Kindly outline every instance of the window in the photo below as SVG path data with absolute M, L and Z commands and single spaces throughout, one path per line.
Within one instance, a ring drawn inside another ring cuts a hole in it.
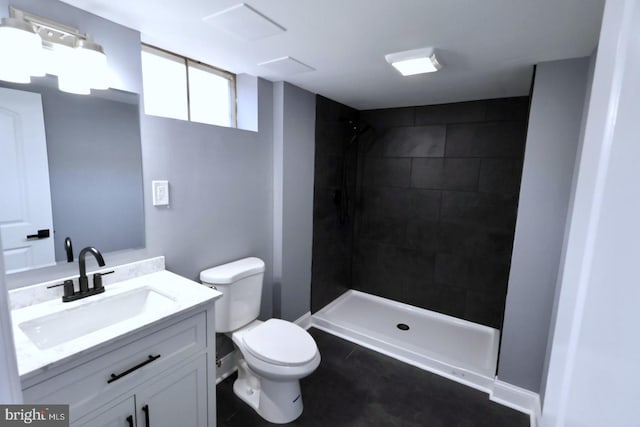
M 235 75 L 208 65 L 143 44 L 142 51 L 142 68 L 143 78 L 144 108 L 146 114 L 229 127 L 236 127 L 236 116 Z

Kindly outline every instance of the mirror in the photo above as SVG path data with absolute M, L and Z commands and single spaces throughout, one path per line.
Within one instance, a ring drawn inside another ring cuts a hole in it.
M 144 225 L 142 168 L 138 95 L 117 90 L 93 91 L 91 95 L 77 95 L 58 91 L 56 78 L 49 76 L 41 78 L 33 78 L 31 84 L 25 85 L 0 81 L 1 88 L 40 94 L 43 114 L 48 172 L 53 228 L 48 239 L 56 263 L 67 261 L 64 243 L 66 236 L 72 239 L 75 259 L 84 246 L 96 246 L 102 253 L 144 247 Z M 29 170 L 21 177 L 20 162 L 13 159 L 21 149 L 7 149 L 11 144 L 12 134 L 19 135 L 19 131 L 13 131 L 11 104 L 7 111 L 8 96 L 4 96 L 0 110 L 0 123 L 1 127 L 0 151 L 9 167 L 5 167 L 0 184 L 1 204 L 7 206 L 13 203 L 17 208 L 0 207 L 0 226 L 5 226 L 24 208 L 16 189 L 22 185 L 15 177 L 28 180 L 33 171 Z M 40 226 L 32 225 L 36 230 L 20 231 L 18 244 L 9 249 L 10 232 L 2 230 L 3 250 L 7 273 L 29 270 L 27 260 L 30 256 L 20 242 L 38 241 L 37 237 L 25 238 L 36 231 Z M 38 199 L 47 199 L 46 189 L 30 192 L 38 194 Z M 21 126 L 37 127 L 28 117 Z M 46 263 L 33 264 L 34 268 L 51 265 L 53 260 Z M 26 163 L 30 162 L 29 154 L 22 153 Z M 15 170 L 14 176 L 9 176 L 9 169 Z M 40 173 L 47 167 L 39 167 Z

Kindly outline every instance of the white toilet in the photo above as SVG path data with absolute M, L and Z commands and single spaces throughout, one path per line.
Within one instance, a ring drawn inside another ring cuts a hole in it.
M 270 319 L 264 322 L 256 320 L 259 314 L 265 265 L 260 258 L 247 258 L 211 268 L 200 273 L 202 283 L 214 287 L 224 294 L 216 303 L 215 310 L 216 332 L 229 334 L 242 357 L 238 363 L 238 377 L 233 386 L 235 394 L 252 407 L 261 416 L 271 423 L 288 423 L 299 417 L 303 410 L 303 406 L 299 380 L 313 372 L 320 364 L 320 356 L 316 343 L 306 330 L 290 322 L 278 319 Z

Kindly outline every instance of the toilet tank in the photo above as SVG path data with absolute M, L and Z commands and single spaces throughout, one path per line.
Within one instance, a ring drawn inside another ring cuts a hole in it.
M 260 258 L 251 257 L 214 267 L 201 272 L 200 279 L 202 283 L 215 288 L 224 295 L 215 302 L 215 326 L 216 332 L 224 333 L 236 330 L 257 319 L 260 309 L 263 278 L 265 267 L 264 263 Z

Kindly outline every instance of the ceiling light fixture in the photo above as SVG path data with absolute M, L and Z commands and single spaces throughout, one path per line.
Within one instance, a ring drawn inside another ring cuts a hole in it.
M 443 66 L 436 57 L 434 48 L 431 47 L 425 48 L 399 52 L 385 55 L 386 61 L 394 67 L 404 76 L 434 72 L 440 70 Z
M 101 45 L 97 44 L 89 34 L 83 34 L 77 29 L 9 6 L 10 18 L 3 18 L 0 24 L 0 57 L 3 63 L 0 69 L 0 79 L 21 83 L 29 83 L 32 76 L 57 75 L 60 90 L 78 94 L 89 94 L 91 89 L 105 89 L 109 87 L 107 78 L 108 74 L 107 60 Z

